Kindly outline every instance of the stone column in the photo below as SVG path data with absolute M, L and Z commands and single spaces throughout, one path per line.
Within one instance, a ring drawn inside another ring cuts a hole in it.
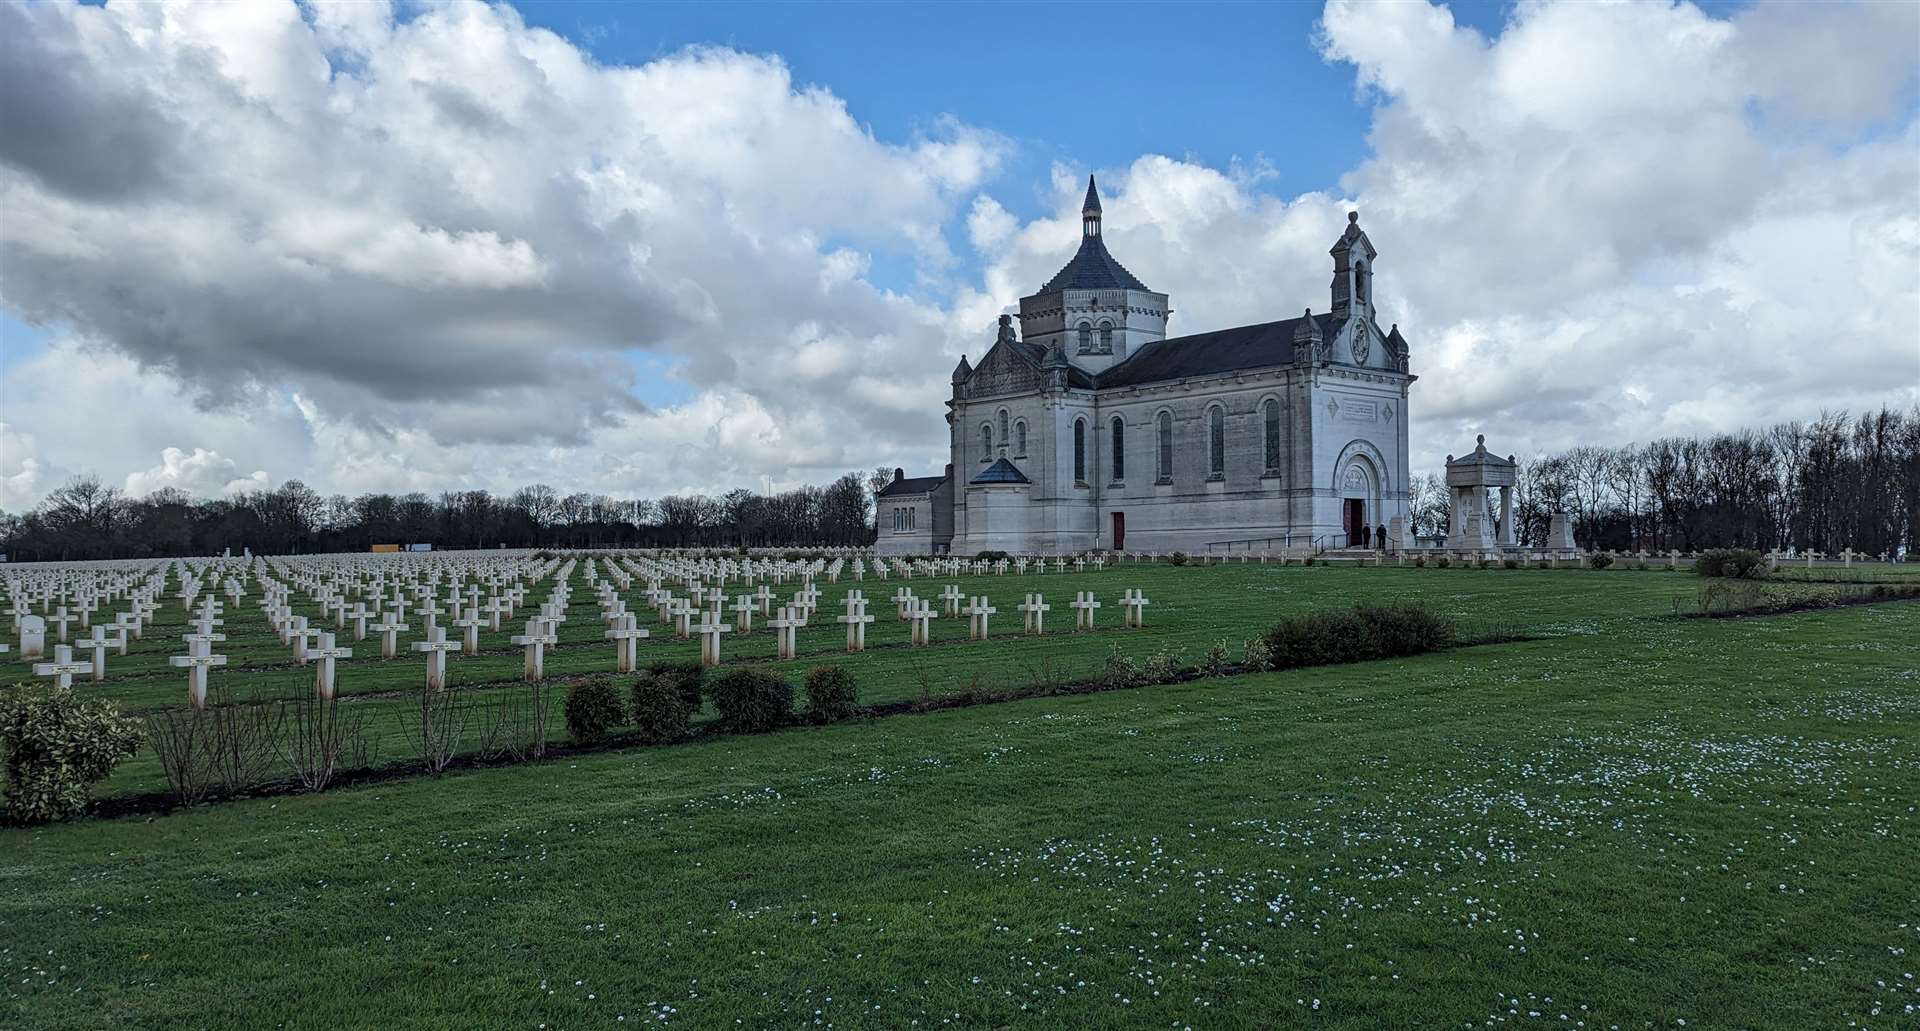
M 1504 546 L 1514 546 L 1517 542 L 1517 537 L 1513 525 L 1512 486 L 1502 486 L 1500 492 L 1501 513 L 1498 543 Z

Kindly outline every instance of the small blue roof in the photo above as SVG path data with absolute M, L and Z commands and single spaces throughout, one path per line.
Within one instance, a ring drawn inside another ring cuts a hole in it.
M 970 481 L 971 484 L 1026 484 L 1031 482 L 1022 472 L 1007 459 L 1003 457 L 998 459 Z

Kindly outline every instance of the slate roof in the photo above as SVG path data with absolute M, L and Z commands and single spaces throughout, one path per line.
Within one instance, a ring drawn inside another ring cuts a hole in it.
M 1126 359 L 1101 373 L 1095 381 L 1098 389 L 1151 383 L 1241 370 L 1292 364 L 1294 336 L 1306 316 L 1272 322 L 1238 327 L 1153 342 L 1138 349 Z M 1323 339 L 1331 339 L 1339 327 L 1331 314 L 1313 315 Z
M 946 480 L 946 476 L 937 476 L 896 479 L 876 493 L 878 497 L 885 497 L 899 495 L 913 495 L 930 493 Z
M 1099 235 L 1082 236 L 1082 242 L 1075 256 L 1036 293 L 1045 294 L 1067 289 L 1128 289 L 1149 291 L 1148 287 L 1118 262 L 1108 251 Z
M 1003 457 L 998 459 L 970 481 L 971 484 L 1024 484 L 1032 482 L 1024 474 L 1007 459 Z

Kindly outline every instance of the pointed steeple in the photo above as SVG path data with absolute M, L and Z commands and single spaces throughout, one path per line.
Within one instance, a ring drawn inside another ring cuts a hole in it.
M 1101 233 L 1101 219 L 1102 211 L 1094 176 L 1090 174 L 1088 187 L 1082 211 L 1083 223 L 1083 237 L 1099 237 Z

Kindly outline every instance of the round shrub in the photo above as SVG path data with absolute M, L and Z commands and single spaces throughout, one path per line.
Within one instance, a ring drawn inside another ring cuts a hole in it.
M 806 717 L 814 723 L 829 723 L 848 719 L 854 715 L 858 708 L 856 680 L 844 667 L 823 665 L 810 669 L 805 677 Z
M 93 699 L 82 700 L 72 690 L 20 688 L 0 694 L 0 751 L 5 763 L 4 807 L 9 820 L 19 823 L 40 823 L 80 816 L 91 800 L 92 785 L 105 778 L 120 761 L 136 752 L 141 738 L 136 721 L 121 715 L 116 704 Z
M 605 740 L 612 731 L 625 722 L 625 714 L 614 683 L 606 678 L 596 678 L 570 686 L 563 711 L 570 735 L 576 743 L 590 746 Z
M 1452 620 L 1417 603 L 1401 602 L 1385 604 L 1362 604 L 1356 607 L 1355 614 L 1368 628 L 1378 657 L 1386 658 L 1411 656 L 1452 647 L 1456 640 L 1455 626 Z
M 1452 563 L 1450 558 L 1444 555 L 1438 557 L 1435 562 L 1436 567 L 1443 569 L 1450 568 Z
M 1120 688 L 1135 686 L 1144 682 L 1144 674 L 1138 663 L 1121 651 L 1118 644 L 1110 647 L 1109 653 L 1100 669 L 1099 682 L 1107 687 Z
M 641 742 L 652 744 L 667 743 L 684 739 L 690 732 L 689 720 L 692 712 L 681 686 L 668 674 L 649 669 L 638 674 L 630 690 L 631 719 Z
M 1588 565 L 1594 570 L 1604 570 L 1609 568 L 1614 564 L 1613 556 L 1602 553 L 1595 553 L 1588 556 Z
M 741 668 L 727 671 L 713 681 L 710 692 L 719 715 L 719 727 L 730 732 L 747 733 L 775 729 L 791 716 L 793 687 L 786 679 L 769 671 L 751 668 Z
M 1180 678 L 1185 670 L 1181 652 L 1158 651 L 1149 655 L 1141 666 L 1141 677 L 1145 683 L 1154 684 L 1170 683 Z
M 1183 551 L 1175 551 L 1167 556 L 1167 561 L 1169 565 L 1178 567 L 1187 565 L 1190 559 L 1188 555 Z
M 651 664 L 644 669 L 643 674 L 660 678 L 676 690 L 685 703 L 690 715 L 701 709 L 706 670 L 698 662 L 680 663 L 662 661 Z
M 1503 563 L 1506 569 L 1520 569 L 1522 564 L 1520 560 L 1515 558 L 1506 558 Z
M 1719 577 L 1739 579 L 1756 579 L 1762 577 L 1766 570 L 1765 558 L 1760 552 L 1750 549 L 1716 549 L 1703 552 L 1695 562 L 1695 572 L 1704 577 Z

